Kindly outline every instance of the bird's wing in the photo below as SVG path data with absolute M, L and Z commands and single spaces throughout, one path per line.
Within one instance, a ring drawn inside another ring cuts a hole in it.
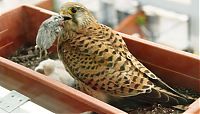
M 111 35 L 114 34 L 113 37 L 118 41 L 112 42 L 113 47 L 120 53 L 120 55 L 130 61 L 135 67 L 137 69 L 142 73 L 142 77 L 147 78 L 149 78 L 147 79 L 155 85 L 153 86 L 149 86 L 149 87 L 151 90 L 151 92 L 145 92 L 148 94 L 144 96 L 147 98 L 154 99 L 155 101 L 155 99 L 159 101 L 160 100 L 161 102 L 161 98 L 164 102 L 174 102 L 178 103 L 183 102 L 181 103 L 185 103 L 189 102 L 185 99 L 191 100 L 192 101 L 194 99 L 189 98 L 182 94 L 178 92 L 172 88 L 164 82 L 148 69 L 132 55 L 129 51 L 124 41 L 120 39 L 122 39 L 122 38 L 119 34 L 114 31 L 112 31 Z
M 94 31 L 90 30 L 90 32 L 78 39 L 86 39 L 84 40 L 80 40 L 75 43 L 72 44 L 76 45 L 74 44 L 78 45 L 76 46 L 83 55 L 88 55 L 96 64 L 101 66 L 97 68 L 97 74 L 104 72 L 101 76 L 95 74 L 91 77 L 84 77 L 78 76 L 79 80 L 83 81 L 86 85 L 90 85 L 94 88 L 99 88 L 104 91 L 105 91 L 114 96 L 118 96 L 122 97 L 133 96 L 143 93 L 150 92 L 152 87 L 154 87 L 154 84 L 150 81 L 149 81 L 147 77 L 144 77 L 142 72 L 136 69 L 130 60 L 128 60 L 123 54 L 127 52 L 116 48 L 113 44 L 116 43 L 120 43 L 119 47 L 124 46 L 122 38 L 121 39 L 117 39 L 115 33 L 111 32 L 107 32 L 105 31 L 110 31 L 110 28 L 106 28 L 104 29 L 106 30 L 101 32 L 94 29 Z M 90 83 L 94 85 L 87 84 L 89 83 L 85 81 L 91 80 L 92 78 L 94 82 L 98 84 Z M 92 73 L 85 72 L 86 75 L 86 73 L 90 74 Z M 87 68 L 87 65 L 83 66 Z M 86 69 L 81 70 L 82 71 Z M 135 74 L 133 73 L 136 72 Z
M 121 41 L 121 45 L 120 43 L 120 39 L 122 39 L 122 38 L 119 34 L 114 31 L 113 32 L 112 30 L 113 34 L 117 34 L 114 36 L 118 41 L 117 43 L 117 41 L 112 43 L 114 48 L 119 51 L 122 56 L 133 63 L 134 66 L 141 72 L 142 72 L 144 77 L 146 77 L 157 86 L 160 87 L 162 87 L 158 90 L 162 90 L 160 89 L 162 88 L 180 96 L 185 97 L 185 96 L 181 94 L 172 88 L 164 82 L 148 69 L 139 61 L 130 53 L 124 41 Z M 166 91 L 165 91 L 166 93 L 168 92 Z M 164 93 L 164 90 L 163 91 Z
M 115 31 L 111 31 L 114 33 L 112 34 L 117 34 L 113 36 L 119 41 L 113 42 L 112 43 L 113 47 L 120 52 L 123 57 L 126 58 L 133 63 L 134 66 L 141 72 L 142 72 L 144 77 L 148 77 L 150 81 L 154 83 L 155 85 L 171 92 L 180 96 L 185 97 L 185 95 L 183 95 L 178 92 L 172 88 L 164 82 L 148 69 L 139 61 L 130 53 L 124 41 L 123 40 L 121 41 L 122 37 L 117 33 Z M 121 42 L 121 43 L 121 47 L 119 43 Z M 168 92 L 166 91 L 165 91 L 166 93 Z
M 127 47 L 122 38 L 119 34 L 113 31 L 110 28 L 106 27 L 105 28 L 102 32 L 99 31 L 94 33 L 90 30 L 90 35 L 92 41 L 88 40 L 84 42 L 81 42 L 82 47 L 79 47 L 81 52 L 88 55 L 94 55 L 96 60 L 99 65 L 106 66 L 103 68 L 106 68 L 108 74 L 111 73 L 115 74 L 116 73 L 116 75 L 107 75 L 101 76 L 104 78 L 100 78 L 104 81 L 95 80 L 97 81 L 96 88 L 101 88 L 101 90 L 105 91 L 110 94 L 114 96 L 127 97 L 131 96 L 135 96 L 144 93 L 150 93 L 154 90 L 156 89 L 156 93 L 155 91 L 153 97 L 155 97 L 160 98 L 161 92 L 165 94 L 178 97 L 179 96 L 173 93 L 178 93 L 173 89 L 166 84 L 157 77 L 149 70 L 145 67 L 129 52 Z M 92 45 L 88 46 L 88 43 L 84 43 L 87 42 L 91 42 L 93 41 Z M 162 87 L 158 89 L 157 90 L 155 86 Z M 105 87 L 103 87 L 103 88 L 98 85 L 102 86 L 102 82 Z M 87 46 L 83 45 L 87 44 Z M 91 78 L 95 78 L 95 75 L 94 77 Z M 82 80 L 81 77 L 80 80 Z M 110 76 L 115 76 L 113 77 Z

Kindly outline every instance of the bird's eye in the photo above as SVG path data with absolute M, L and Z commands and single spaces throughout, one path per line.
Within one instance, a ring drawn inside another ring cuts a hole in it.
M 69 8 L 69 11 L 72 13 L 76 13 L 77 11 L 77 9 L 73 7 Z

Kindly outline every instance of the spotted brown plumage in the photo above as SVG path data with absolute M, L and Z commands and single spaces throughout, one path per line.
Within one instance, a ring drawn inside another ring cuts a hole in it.
M 86 93 L 97 98 L 106 102 L 112 102 L 112 100 L 122 102 L 126 104 L 126 99 L 130 102 L 130 98 L 133 103 L 137 101 L 147 104 L 160 103 L 164 105 L 170 105 L 187 104 L 192 102 L 193 100 L 177 92 L 170 87 L 154 74 L 138 61 L 129 51 L 125 43 L 120 35 L 115 31 L 108 27 L 97 22 L 90 12 L 82 5 L 78 3 L 69 2 L 61 6 L 60 13 L 65 19 L 64 23 L 63 34 L 59 37 L 58 42 L 58 51 L 59 57 L 65 65 L 66 69 L 77 81 L 77 88 Z

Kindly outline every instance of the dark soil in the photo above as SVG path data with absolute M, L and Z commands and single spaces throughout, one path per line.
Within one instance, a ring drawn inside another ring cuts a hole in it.
M 34 46 L 32 47 L 28 46 L 24 46 L 18 50 L 12 55 L 9 57 L 7 58 L 10 60 L 22 65 L 31 69 L 33 69 L 42 61 L 48 58 L 54 59 L 58 59 L 57 54 L 49 53 L 49 55 L 40 59 L 39 54 L 39 50 L 35 50 Z M 164 107 L 159 104 L 156 104 L 150 107 L 141 108 L 137 108 L 137 109 L 128 113 L 132 114 L 177 114 L 182 112 L 173 108 L 170 108 Z M 186 95 L 189 95 L 196 98 L 200 97 L 200 93 L 195 92 L 190 89 L 180 88 L 176 88 L 177 91 Z
M 141 108 L 137 108 L 136 110 L 130 112 L 129 114 L 178 114 L 182 112 L 182 111 L 171 108 L 163 107 L 159 104 L 156 104 L 150 107 Z
M 50 53 L 45 57 L 44 56 L 41 58 L 40 59 L 39 52 L 39 48 L 38 50 L 33 46 L 29 47 L 31 46 L 25 46 L 17 50 L 14 54 L 7 58 L 10 60 L 17 63 L 22 65 L 33 70 L 34 70 L 36 66 L 38 66 L 40 62 L 47 59 L 47 58 L 56 59 L 58 58 L 57 55 L 58 54 Z

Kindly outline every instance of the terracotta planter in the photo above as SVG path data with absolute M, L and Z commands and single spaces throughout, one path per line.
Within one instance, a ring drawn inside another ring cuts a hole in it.
M 54 13 L 37 7 L 29 6 L 24 6 L 3 14 L 0 17 L 0 57 L 0 78 L 0 85 L 5 87 L 9 89 L 13 89 L 17 90 L 30 97 L 33 101 L 46 108 L 52 111 L 61 113 L 65 112 L 81 112 L 90 110 L 95 111 L 101 113 L 126 113 L 100 101 L 85 94 L 63 84 L 49 80 L 44 76 L 20 65 L 12 62 L 4 58 L 8 56 L 25 43 L 35 45 L 35 38 L 39 27 L 42 22 L 51 15 Z M 200 92 L 200 73 L 199 69 L 200 61 L 197 56 L 184 52 L 175 50 L 164 46 L 147 41 L 142 39 L 136 38 L 132 38 L 130 35 L 122 34 L 132 54 L 135 56 L 151 70 L 157 75 L 161 78 L 167 83 L 172 86 L 176 86 L 188 88 L 191 88 L 199 92 Z M 194 102 L 197 103 L 191 105 L 189 110 L 185 111 L 194 113 L 200 111 L 200 106 L 197 105 L 199 101 Z
M 16 8 L 22 5 L 23 4 L 28 4 L 26 3 L 33 5 L 46 9 L 51 10 L 53 9 L 53 0 L 33 0 L 29 1 L 25 0 L 14 0 L 16 1 L 10 0 L 6 0 L 6 1 L 4 0 L 4 3 L 2 0 L 0 1 L 1 3 L 0 7 L 1 6 L 0 14 L 4 13 L 3 12 L 11 10 Z
M 144 12 L 143 11 L 139 11 L 135 14 L 133 14 L 128 16 L 119 23 L 119 24 L 115 29 L 116 31 L 121 32 L 126 34 L 131 35 L 135 33 L 139 33 L 139 34 L 141 37 L 142 39 L 144 36 L 144 35 L 136 21 L 137 21 L 138 16 L 144 16 Z
M 53 8 L 53 0 L 45 0 L 43 1 L 39 2 L 41 3 L 36 4 L 36 6 L 49 10 L 52 10 Z

